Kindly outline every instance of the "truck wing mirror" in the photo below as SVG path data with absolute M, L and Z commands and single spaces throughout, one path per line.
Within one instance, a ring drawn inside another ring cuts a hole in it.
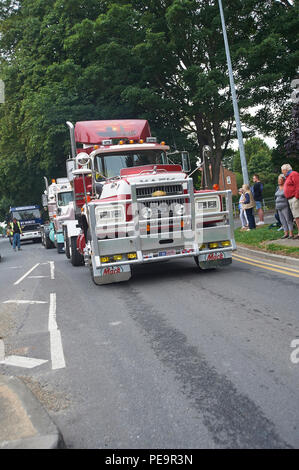
M 182 151 L 181 154 L 182 164 L 182 168 L 185 173 L 190 172 L 191 168 L 189 154 L 187 151 Z
M 91 157 L 85 152 L 81 152 L 77 155 L 76 160 L 77 164 L 83 167 L 85 166 L 91 161 Z

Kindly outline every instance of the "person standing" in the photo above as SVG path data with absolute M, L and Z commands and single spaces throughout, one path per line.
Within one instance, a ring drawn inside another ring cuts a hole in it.
M 253 210 L 255 206 L 255 202 L 252 193 L 248 184 L 244 184 L 242 187 L 244 194 L 244 198 L 243 207 L 245 210 L 249 225 L 249 229 L 245 229 L 248 231 L 256 228 L 255 220 Z
M 263 189 L 263 185 L 259 179 L 259 175 L 255 174 L 253 176 L 253 183 L 254 181 L 253 188 L 253 195 L 256 206 L 257 211 L 259 218 L 259 222 L 257 222 L 257 225 L 264 225 L 264 212 L 262 208 L 262 203 L 263 197 L 262 193 Z
M 282 173 L 278 178 L 278 186 L 275 193 L 275 208 L 278 212 L 279 218 L 281 222 L 284 232 L 284 236 L 281 238 L 293 238 L 293 217 L 289 205 L 288 201 L 284 194 L 284 189 L 285 177 Z
M 10 223 L 11 229 L 13 236 L 13 248 L 15 252 L 16 250 L 16 246 L 17 246 L 19 251 L 21 250 L 20 243 L 20 236 L 22 232 L 21 228 L 20 223 L 15 217 L 13 220 L 14 221 Z
M 245 196 L 242 188 L 241 187 L 238 191 L 239 195 L 240 195 L 239 202 L 239 209 L 241 224 L 242 225 L 241 230 L 246 230 L 248 227 L 248 222 L 245 209 L 244 210 L 242 202 L 243 203 L 245 199 Z
M 281 168 L 282 173 L 286 178 L 284 186 L 284 195 L 288 200 L 290 207 L 292 213 L 296 223 L 298 230 L 298 235 L 293 237 L 295 239 L 299 239 L 299 173 L 293 170 L 290 164 L 284 164 Z

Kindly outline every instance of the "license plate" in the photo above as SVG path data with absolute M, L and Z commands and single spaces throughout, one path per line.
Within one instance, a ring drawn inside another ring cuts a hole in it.
M 205 261 L 213 261 L 220 260 L 225 258 L 225 254 L 222 252 L 216 252 L 212 253 L 206 254 L 205 259 Z

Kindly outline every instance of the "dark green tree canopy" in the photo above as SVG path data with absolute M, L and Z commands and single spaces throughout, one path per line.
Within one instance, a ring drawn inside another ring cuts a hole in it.
M 220 164 L 236 132 L 218 4 L 217 0 L 87 0 L 0 0 L 0 77 L 6 84 L 6 103 L 0 107 L 0 176 L 1 180 L 0 201 L 12 197 L 16 203 L 39 201 L 43 186 L 42 176 L 54 177 L 63 176 L 65 172 L 65 161 L 70 151 L 69 137 L 65 122 L 92 119 L 129 118 L 145 118 L 149 120 L 153 133 L 177 148 L 189 150 L 194 158 L 201 154 L 203 145 L 209 144 L 213 148 L 212 165 L 212 182 L 218 181 Z M 258 131 L 282 139 L 289 134 L 291 80 L 295 77 L 298 61 L 298 1 L 268 0 L 223 0 L 225 17 L 242 123 L 249 127 L 249 136 Z M 249 110 L 256 107 L 258 111 L 253 118 Z

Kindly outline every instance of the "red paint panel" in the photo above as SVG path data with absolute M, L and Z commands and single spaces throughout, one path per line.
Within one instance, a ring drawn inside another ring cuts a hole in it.
M 146 140 L 146 137 L 151 136 L 150 128 L 147 120 L 103 120 L 99 121 L 81 121 L 76 123 L 75 128 L 75 141 L 86 144 L 101 144 L 103 140 L 110 139 L 131 139 L 136 141 L 140 139 Z

